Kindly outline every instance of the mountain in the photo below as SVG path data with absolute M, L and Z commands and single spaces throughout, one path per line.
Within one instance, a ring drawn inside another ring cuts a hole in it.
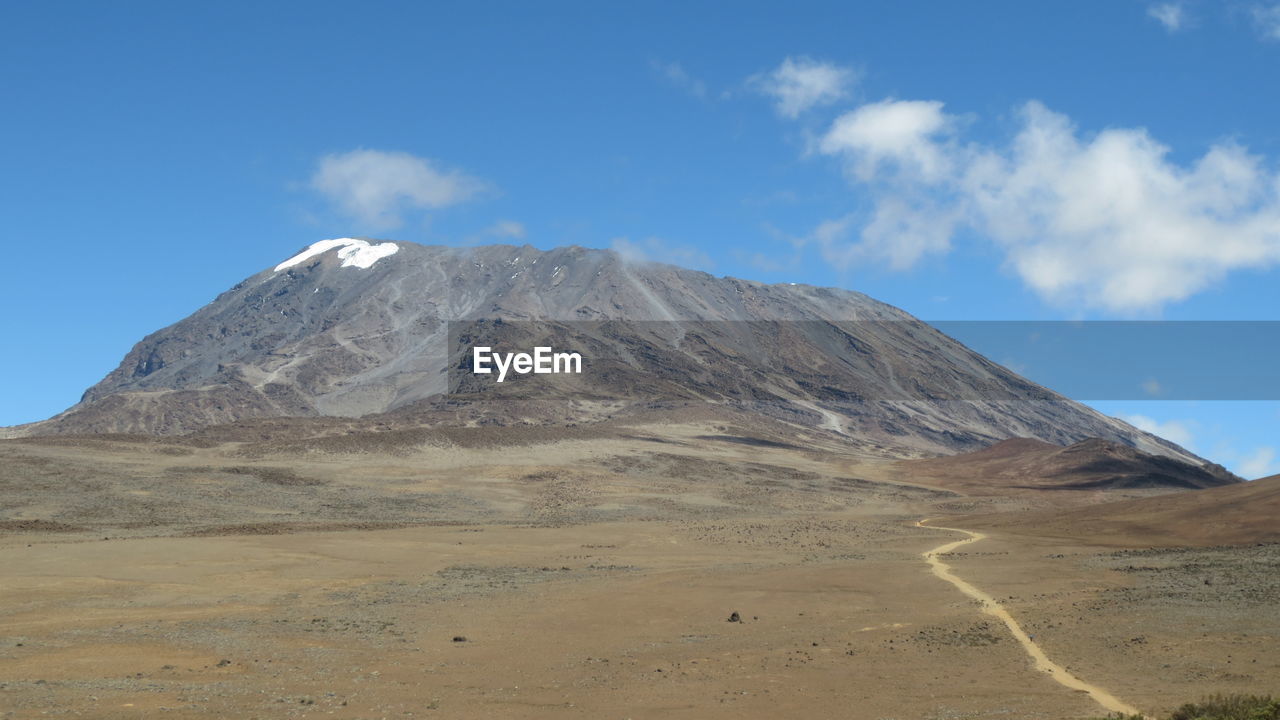
M 904 473 L 920 481 L 946 488 L 975 494 L 1006 493 L 1010 490 L 1195 490 L 1239 483 L 1241 479 L 1219 466 L 1188 462 L 1182 459 L 1147 453 L 1129 446 L 1096 438 L 1087 439 L 1065 447 L 1031 438 L 1012 438 L 978 451 L 933 459 L 906 460 L 900 463 Z
M 143 339 L 72 408 L 46 421 L 8 430 L 10 435 L 124 432 L 174 434 L 257 417 L 355 417 L 388 412 L 402 419 L 413 408 L 468 404 L 487 422 L 575 422 L 611 416 L 637 408 L 719 407 L 750 412 L 798 427 L 818 428 L 908 454 L 951 453 L 1022 435 L 1065 445 L 1092 436 L 1195 462 L 1199 459 L 1174 445 L 1055 394 L 988 360 L 906 313 L 857 292 L 793 284 L 764 284 L 658 264 L 630 262 L 612 251 L 563 246 L 549 251 L 503 245 L 457 248 L 353 239 L 324 240 L 242 281 L 188 317 Z M 524 348 L 546 341 L 581 350 L 588 369 L 576 376 L 526 375 L 504 383 L 466 372 L 472 346 Z
M 954 520 L 967 528 L 992 529 L 1027 535 L 1084 539 L 1106 545 L 1165 546 L 1206 546 L 1280 542 L 1280 475 L 1210 488 L 1073 508 L 966 517 Z M 946 518 L 939 518 L 937 524 L 946 525 Z

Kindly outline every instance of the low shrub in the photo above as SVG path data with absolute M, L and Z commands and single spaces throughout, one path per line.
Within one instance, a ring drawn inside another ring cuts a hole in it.
M 1270 696 L 1244 695 L 1215 695 L 1204 699 L 1198 703 L 1187 703 L 1175 710 L 1166 720 L 1280 720 L 1280 699 L 1274 699 Z M 1112 714 L 1101 720 L 1148 720 L 1143 715 Z
M 1280 720 L 1280 701 L 1269 696 L 1241 695 L 1214 695 L 1198 703 L 1188 703 L 1174 711 L 1168 720 Z

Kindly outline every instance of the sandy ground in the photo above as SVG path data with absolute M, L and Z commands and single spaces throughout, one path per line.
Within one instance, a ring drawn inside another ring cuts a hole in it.
M 1141 713 L 1137 708 L 1118 698 L 1098 684 L 1087 682 L 1052 660 L 1018 620 L 992 595 L 957 575 L 946 559 L 961 547 L 986 540 L 987 536 L 981 533 L 960 529 L 939 527 L 962 535 L 963 539 L 942 544 L 925 552 L 922 556 L 929 565 L 934 575 L 950 583 L 967 596 L 977 601 L 983 613 L 991 616 L 1000 622 L 1031 660 L 1036 670 L 1047 675 L 1068 690 L 1084 692 L 1096 703 L 1110 712 L 1125 715 L 1137 715 Z M 921 520 L 916 526 L 926 526 L 927 520 Z
M 899 482 L 874 458 L 746 444 L 717 428 L 667 426 L 614 437 L 502 447 L 419 447 L 393 453 L 251 452 L 233 443 L 213 447 L 12 441 L 0 447 L 3 534 L 0 538 L 0 717 L 670 718 L 1085 718 L 1106 713 L 1087 693 L 1070 690 L 1039 669 L 1003 623 L 934 572 L 922 554 L 959 538 L 952 532 L 914 526 L 923 517 L 1044 505 L 1033 498 L 968 498 Z M 989 536 L 943 557 L 953 572 L 998 600 L 1049 658 L 1082 679 L 1147 712 L 1161 711 L 1209 692 L 1280 692 L 1280 546 L 1139 550 L 983 531 Z

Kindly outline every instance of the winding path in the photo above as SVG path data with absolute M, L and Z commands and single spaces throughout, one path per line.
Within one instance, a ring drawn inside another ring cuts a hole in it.
M 977 542 L 986 538 L 984 534 L 961 529 L 926 525 L 928 518 L 917 521 L 916 526 L 962 533 L 970 537 L 944 544 L 923 553 L 923 557 L 930 565 L 934 575 L 951 583 L 967 596 L 979 601 L 984 612 L 1001 620 L 1032 660 L 1036 669 L 1048 674 L 1058 683 L 1068 688 L 1085 692 L 1107 711 L 1127 714 L 1141 715 L 1140 711 L 1117 698 L 1106 690 L 1081 680 L 1063 667 L 1052 661 L 1032 640 L 1013 617 L 991 596 L 953 573 L 950 567 L 939 558 L 964 545 Z

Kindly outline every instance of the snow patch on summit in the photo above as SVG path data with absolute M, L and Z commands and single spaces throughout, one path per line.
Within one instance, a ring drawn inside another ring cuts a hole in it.
M 395 254 L 399 249 L 398 245 L 389 242 L 373 245 L 365 240 L 350 238 L 324 240 L 314 243 L 302 252 L 277 265 L 273 270 L 277 272 L 295 266 L 311 258 L 338 247 L 338 257 L 342 260 L 341 267 L 355 267 L 367 269 L 383 258 Z

